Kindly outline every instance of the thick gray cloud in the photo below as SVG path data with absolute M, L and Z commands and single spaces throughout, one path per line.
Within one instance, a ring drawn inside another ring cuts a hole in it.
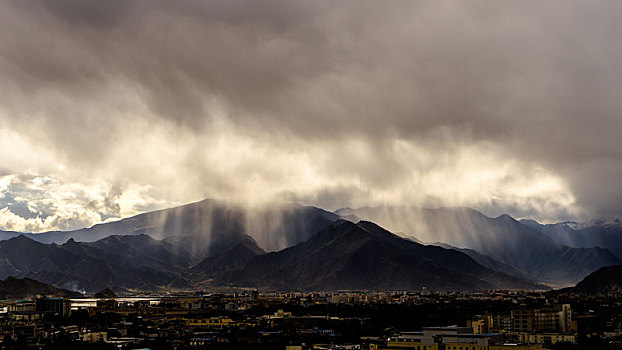
M 622 48 L 615 42 L 622 29 L 622 3 L 601 1 L 513 2 L 484 1 L 304 2 L 278 1 L 160 1 L 0 0 L 0 153 L 0 176 L 48 176 L 64 184 L 78 184 L 112 194 L 89 197 L 102 219 L 133 213 L 121 203 L 124 197 L 131 208 L 152 208 L 154 203 L 178 203 L 210 196 L 250 200 L 280 197 L 332 208 L 379 203 L 412 203 L 428 205 L 470 205 L 484 210 L 551 220 L 583 215 L 617 215 L 622 204 L 622 142 L 619 134 L 622 127 L 622 73 L 616 66 L 622 59 Z M 149 203 L 136 197 L 148 192 Z

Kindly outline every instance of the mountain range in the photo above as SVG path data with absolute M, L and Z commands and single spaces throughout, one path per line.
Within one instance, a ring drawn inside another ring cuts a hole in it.
M 507 215 L 491 218 L 475 210 L 461 207 L 432 209 L 410 206 L 384 207 L 367 207 L 356 209 L 341 209 L 335 212 L 340 215 L 348 215 L 375 222 L 392 231 L 397 232 L 406 237 L 413 237 L 423 242 L 440 242 L 456 247 L 473 250 L 478 254 L 485 254 L 487 258 L 471 256 L 482 263 L 485 258 L 510 266 L 510 269 L 504 268 L 505 273 L 517 274 L 511 271 L 518 268 L 518 275 L 529 276 L 534 280 L 555 285 L 572 285 L 600 267 L 618 264 L 622 261 L 606 248 L 599 247 L 577 248 L 557 243 L 550 237 L 535 227 L 520 222 Z
M 357 224 L 341 220 L 329 225 L 306 241 L 290 248 L 266 254 L 249 235 L 218 252 L 193 265 L 188 258 L 188 253 L 181 247 L 173 245 L 166 240 L 156 240 L 147 235 L 123 236 L 113 235 L 95 242 L 77 242 L 72 239 L 62 245 L 39 243 L 23 235 L 0 242 L 0 255 L 5 258 L 0 264 L 0 277 L 11 276 L 31 278 L 54 285 L 90 293 L 106 288 L 117 290 L 146 290 L 195 288 L 213 283 L 281 290 L 317 290 L 354 289 L 378 290 L 397 289 L 415 289 L 425 286 L 433 290 L 524 289 L 544 289 L 542 285 L 492 270 L 477 263 L 467 255 L 454 250 L 422 245 L 399 237 L 371 223 L 361 222 Z
M 261 207 L 253 207 L 212 199 L 206 199 L 202 201 L 167 209 L 150 212 L 113 222 L 95 225 L 89 228 L 71 231 L 52 231 L 38 234 L 0 231 L 0 240 L 11 238 L 23 235 L 40 242 L 61 244 L 72 238 L 77 241 L 86 242 L 93 242 L 111 235 L 134 235 L 145 234 L 157 239 L 165 239 L 187 241 L 191 236 L 193 247 L 189 247 L 189 252 L 204 255 L 205 251 L 218 237 L 227 239 L 229 235 L 247 233 L 252 235 L 264 250 L 271 251 L 283 249 L 306 240 L 313 234 L 330 222 L 340 219 L 338 215 L 319 208 L 290 203 Z
M 24 236 L 19 236 L 0 242 L 0 278 L 11 276 L 21 278 L 30 278 L 62 288 L 77 291 L 95 292 L 110 286 L 120 288 L 150 290 L 159 287 L 187 288 L 191 286 L 184 280 L 179 278 L 184 266 L 175 264 L 179 261 L 176 255 L 163 254 L 158 256 L 150 256 L 146 248 L 144 255 L 130 256 L 123 251 L 115 249 L 100 249 L 93 245 L 113 247 L 106 242 L 118 240 L 126 241 L 128 236 L 111 236 L 94 243 L 77 242 L 72 239 L 62 245 L 40 243 Z M 164 244 L 142 234 L 140 244 L 146 247 Z M 138 244 L 134 241 L 128 244 Z
M 539 230 L 557 243 L 572 247 L 581 248 L 603 247 L 608 249 L 622 260 L 622 221 L 618 218 L 608 221 L 599 221 L 587 223 L 565 222 L 553 224 L 541 224 L 532 220 L 521 220 L 522 223 Z
M 64 232 L 30 233 L 0 232 L 0 274 L 0 278 L 11 276 L 33 278 L 62 288 L 92 292 L 110 288 L 115 291 L 202 288 L 221 284 L 283 290 L 358 289 L 372 290 L 428 288 L 434 290 L 469 290 L 498 288 L 525 289 L 545 289 L 544 285 L 573 284 L 600 267 L 622 263 L 618 258 L 607 249 L 594 247 L 580 248 L 560 244 L 532 222 L 518 222 L 506 214 L 493 219 L 469 208 L 368 207 L 357 209 L 341 209 L 333 213 L 314 207 L 295 204 L 281 204 L 259 209 L 209 199 L 178 207 L 143 214 L 115 222 L 96 225 L 90 228 Z
M 433 290 L 476 290 L 502 288 L 515 289 L 538 289 L 543 287 L 532 282 L 509 276 L 482 266 L 467 255 L 454 250 L 433 246 L 426 246 L 397 236 L 370 222 L 361 221 L 356 224 L 342 219 L 330 225 L 305 242 L 278 252 L 254 256 L 243 268 L 226 273 L 221 280 L 237 284 L 269 289 L 322 290 L 354 289 L 359 290 L 388 290 L 392 289 L 415 290 L 427 287 Z

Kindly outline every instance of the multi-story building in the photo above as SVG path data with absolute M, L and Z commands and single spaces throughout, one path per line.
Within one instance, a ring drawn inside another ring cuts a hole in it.
M 467 321 L 467 326 L 473 329 L 473 334 L 479 334 L 490 333 L 493 326 L 493 316 L 490 314 L 483 315 L 477 315 L 468 320 Z
M 513 325 L 512 320 L 511 313 L 497 313 L 492 315 L 492 325 L 489 330 L 490 332 L 501 333 L 508 332 L 512 330 Z
M 530 332 L 534 331 L 534 310 L 530 309 L 520 309 L 516 310 L 512 310 L 511 313 L 512 326 L 511 330 L 515 332 Z
M 31 302 L 17 302 L 12 304 L 11 304 L 7 307 L 7 311 L 11 313 L 18 312 L 24 312 L 35 311 L 36 307 L 35 303 Z
M 566 333 L 571 331 L 571 310 L 569 304 L 562 304 L 534 310 L 534 320 L 535 324 L 534 327 L 537 331 L 550 332 L 559 332 Z
M 554 332 L 569 333 L 571 330 L 571 316 L 572 312 L 569 304 L 559 304 L 538 309 L 524 309 L 512 310 L 511 314 L 512 318 L 512 330 L 515 332 Z
M 37 311 L 51 311 L 58 314 L 60 316 L 69 316 L 71 313 L 71 303 L 68 299 L 60 298 L 40 298 L 35 301 Z

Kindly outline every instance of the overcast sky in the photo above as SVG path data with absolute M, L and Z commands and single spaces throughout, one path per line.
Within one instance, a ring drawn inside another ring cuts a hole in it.
M 261 203 L 287 199 L 328 209 L 384 204 L 414 204 L 434 207 L 461 205 L 479 209 L 492 216 L 503 213 L 545 221 L 607 217 L 619 214 L 622 203 L 622 44 L 622 1 L 339 1 L 53 0 L 0 0 L 0 229 L 24 231 L 66 230 L 206 197 Z

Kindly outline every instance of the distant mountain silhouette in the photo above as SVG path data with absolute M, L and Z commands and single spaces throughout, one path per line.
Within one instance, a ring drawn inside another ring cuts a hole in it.
M 25 234 L 23 233 L 12 231 L 4 231 L 0 230 L 0 241 L 3 240 L 5 240 L 16 237 L 20 235 Z
M 373 221 L 395 232 L 403 232 L 407 235 L 412 235 L 425 242 L 440 242 L 463 248 L 473 249 L 486 255 L 499 262 L 510 265 L 524 272 L 532 279 L 542 282 L 566 285 L 575 283 L 600 267 L 618 264 L 622 261 L 605 248 L 573 248 L 555 243 L 552 239 L 537 229 L 521 223 L 506 214 L 492 219 L 475 210 L 467 208 L 447 208 L 431 209 L 416 207 L 387 207 L 367 207 L 356 209 L 343 209 L 335 212 L 340 215 L 354 215 L 360 218 Z
M 8 277 L 4 280 L 0 280 L 0 299 L 12 299 L 16 300 L 36 297 L 38 295 L 52 297 L 80 297 L 82 294 L 64 289 L 57 288 L 53 286 L 32 279 L 26 278 L 20 279 L 12 277 Z
M 76 291 L 96 292 L 105 288 L 149 289 L 153 290 L 159 287 L 191 287 L 177 268 L 157 262 L 157 257 L 144 258 L 127 256 L 122 252 L 109 252 L 101 250 L 86 243 L 76 242 L 72 239 L 63 245 L 39 243 L 24 236 L 19 236 L 8 240 L 0 242 L 0 278 L 11 276 L 22 278 L 26 277 L 64 288 Z
M 556 238 L 544 226 L 534 222 L 519 222 L 507 215 L 491 218 L 469 208 L 368 207 L 356 209 L 344 209 L 331 213 L 318 208 L 293 204 L 278 204 L 261 208 L 253 208 L 210 199 L 182 206 L 148 213 L 82 230 L 36 234 L 0 233 L 11 238 L 0 242 L 0 277 L 27 277 L 67 289 L 94 292 L 107 288 L 117 291 L 192 288 L 212 283 L 228 283 L 277 289 L 415 289 L 425 286 L 431 289 L 467 290 L 493 288 L 540 288 L 533 280 L 553 284 L 571 284 L 603 266 L 621 264 L 620 260 L 605 248 L 575 248 L 555 243 Z M 340 218 L 356 221 L 360 218 L 377 222 L 404 237 L 398 237 L 370 222 L 352 223 Z M 449 249 L 425 246 L 421 242 L 435 242 Z M 588 226 L 583 226 L 572 230 L 585 230 Z M 606 227 L 614 230 L 617 226 L 613 224 Z
M 106 288 L 94 294 L 95 298 L 116 298 L 117 296 L 118 295 L 108 288 Z
M 543 287 L 534 283 L 491 270 L 479 264 L 463 253 L 434 246 L 425 246 L 397 236 L 370 222 L 361 222 L 357 224 L 347 221 L 339 221 L 327 227 L 305 242 L 284 250 L 254 257 L 243 268 L 226 273 L 221 279 L 226 282 L 248 286 L 280 290 L 332 290 L 347 289 L 374 290 L 419 289 L 425 286 L 432 290 L 475 290 L 499 288 L 509 288 L 532 289 Z
M 608 249 L 619 258 L 622 259 L 622 223 L 619 218 L 609 221 L 602 221 L 583 224 L 572 222 L 565 222 L 553 224 L 541 224 L 532 220 L 521 220 L 521 222 L 542 232 L 557 243 L 578 248 L 586 248 L 599 247 Z
M 156 240 L 147 235 L 110 236 L 95 242 L 77 242 L 71 239 L 63 245 L 39 243 L 22 235 L 0 242 L 0 277 L 10 276 L 27 277 L 75 290 L 94 292 L 107 288 L 115 290 L 152 290 L 178 288 L 194 288 L 207 283 L 232 283 L 237 285 L 267 288 L 311 290 L 324 289 L 362 289 L 377 290 L 400 289 L 418 289 L 424 286 L 433 289 L 466 290 L 501 288 L 543 288 L 535 283 L 491 270 L 479 264 L 463 253 L 438 247 L 424 246 L 410 240 L 401 238 L 369 222 L 352 223 L 348 221 L 336 221 L 304 242 L 282 251 L 266 254 L 250 236 L 232 235 L 236 239 L 225 239 L 220 242 L 212 241 L 210 246 L 219 247 L 193 266 L 188 251 L 178 242 L 170 243 L 170 237 L 163 240 Z
M 442 243 L 437 242 L 432 244 L 448 249 L 453 249 L 461 252 L 469 256 L 482 265 L 496 271 L 502 272 L 512 276 L 520 278 L 529 280 L 530 278 L 527 273 L 511 265 L 500 262 L 487 255 L 477 251 L 473 249 L 455 247 L 448 244 Z
M 242 235 L 246 234 L 251 235 L 262 249 L 269 251 L 279 250 L 307 240 L 310 236 L 333 221 L 338 220 L 340 216 L 318 208 L 290 203 L 282 203 L 262 208 L 254 208 L 212 199 L 207 199 L 202 201 L 176 207 L 146 213 L 114 222 L 99 224 L 89 228 L 72 231 L 55 231 L 37 234 L 23 234 L 27 237 L 42 243 L 53 243 L 62 244 L 71 238 L 81 242 L 93 242 L 112 235 L 124 236 L 145 234 L 157 239 L 165 239 L 170 238 L 170 242 L 178 245 L 184 242 L 191 242 L 195 246 L 187 248 L 191 258 L 202 258 L 205 252 L 210 250 L 213 235 L 221 235 L 217 240 L 236 234 Z M 16 237 L 20 233 L 0 231 L 0 238 L 5 239 Z

